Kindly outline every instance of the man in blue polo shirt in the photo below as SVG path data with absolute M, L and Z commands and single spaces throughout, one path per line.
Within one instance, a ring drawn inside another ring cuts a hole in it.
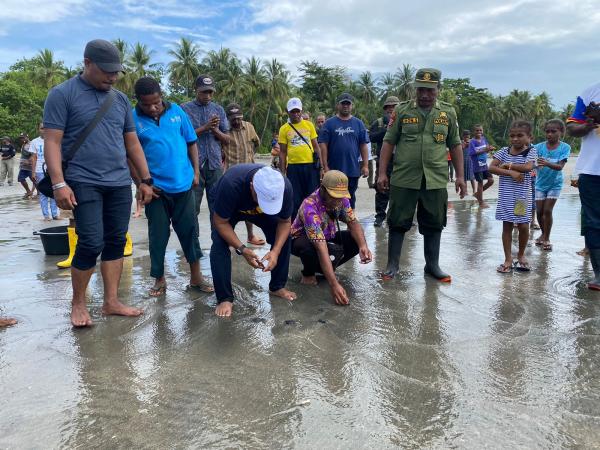
M 348 177 L 348 189 L 351 195 L 351 207 L 355 209 L 356 193 L 360 176 L 367 177 L 369 173 L 368 165 L 369 157 L 368 143 L 370 142 L 365 125 L 362 121 L 351 114 L 354 100 L 350 94 L 344 93 L 337 98 L 337 114 L 327 120 L 319 132 L 318 141 L 321 148 L 322 163 L 325 173 L 329 170 L 339 170 Z M 362 161 L 359 163 L 359 156 Z
M 295 300 L 296 294 L 286 289 L 291 248 L 290 231 L 293 205 L 292 188 L 290 181 L 275 169 L 257 164 L 239 164 L 229 169 L 208 194 L 214 205 L 212 240 L 210 255 L 211 268 L 218 305 L 215 312 L 218 316 L 225 317 L 231 316 L 234 296 L 231 281 L 232 264 L 230 247 L 251 266 L 264 272 L 272 272 L 269 287 L 271 294 L 289 300 Z M 244 245 L 234 231 L 235 225 L 240 221 L 247 221 L 261 228 L 271 249 L 262 259 Z
M 101 254 L 101 271 L 104 284 L 104 301 L 102 313 L 112 315 L 139 316 L 144 311 L 123 304 L 118 297 L 118 287 L 122 272 L 123 258 L 132 200 L 129 160 L 142 180 L 138 193 L 144 204 L 152 199 L 152 182 L 144 154 L 136 134 L 130 103 L 126 95 L 112 87 L 123 70 L 118 49 L 108 41 L 98 39 L 87 43 L 84 53 L 84 68 L 81 73 L 53 88 L 49 93 L 44 106 L 44 154 L 57 205 L 63 210 L 73 210 L 78 236 L 78 240 L 71 267 L 73 292 L 71 322 L 75 327 L 90 326 L 92 322 L 86 303 L 86 290 L 95 267 L 97 257 Z M 112 103 L 104 116 L 72 156 L 71 148 L 91 122 L 102 105 L 112 97 Z M 63 160 L 69 164 L 63 173 Z
M 195 131 L 186 114 L 178 105 L 163 101 L 159 83 L 151 77 L 142 77 L 136 83 L 134 89 L 138 102 L 133 114 L 136 126 L 136 131 L 143 148 L 153 180 L 154 199 L 144 207 L 148 221 L 149 247 L 151 262 L 151 276 L 156 280 L 149 292 L 151 296 L 160 296 L 166 293 L 166 281 L 164 275 L 164 259 L 172 225 L 190 268 L 190 287 L 205 292 L 213 292 L 212 286 L 203 278 L 200 267 L 201 252 L 196 221 L 193 187 L 199 184 L 199 165 Z M 134 181 L 139 185 L 139 178 L 134 174 Z

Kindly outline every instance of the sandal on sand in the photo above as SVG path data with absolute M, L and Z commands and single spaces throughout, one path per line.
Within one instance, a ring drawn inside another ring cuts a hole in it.
M 210 293 L 214 292 L 214 288 L 212 284 L 209 282 L 205 280 L 204 280 L 199 284 L 189 284 L 188 286 L 188 290 L 198 290 L 201 292 L 206 293 Z
M 542 247 L 543 250 L 548 251 L 552 251 L 553 247 L 551 243 L 549 241 L 545 241 Z
M 380 272 L 379 275 L 379 279 L 382 281 L 390 281 L 394 279 L 395 277 L 395 275 L 388 273 L 384 272 Z
M 528 263 L 523 263 L 517 260 L 514 263 L 514 269 L 521 272 L 527 272 L 531 271 L 531 269 Z
M 152 297 L 158 297 L 166 294 L 166 284 L 164 284 L 157 287 L 154 286 L 150 288 L 148 294 Z
M 539 238 L 535 239 L 535 245 L 537 246 L 541 246 L 545 243 L 544 242 L 541 238 L 540 236 Z
M 511 273 L 512 271 L 512 266 L 503 264 L 500 264 L 496 269 L 498 273 L 506 274 L 507 273 Z
M 254 237 L 254 239 L 252 240 L 248 239 L 248 244 L 255 246 L 261 246 L 265 244 L 266 242 L 265 240 L 260 238 Z

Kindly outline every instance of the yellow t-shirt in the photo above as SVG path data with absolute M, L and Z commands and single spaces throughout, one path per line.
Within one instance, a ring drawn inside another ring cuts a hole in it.
M 303 120 L 294 126 L 298 131 L 307 141 L 308 145 L 302 140 L 288 122 L 282 125 L 279 131 L 279 136 L 278 140 L 279 144 L 283 144 L 287 145 L 287 164 L 294 164 L 309 163 L 313 162 L 313 150 L 311 140 L 317 138 L 316 130 L 312 122 L 303 119 Z

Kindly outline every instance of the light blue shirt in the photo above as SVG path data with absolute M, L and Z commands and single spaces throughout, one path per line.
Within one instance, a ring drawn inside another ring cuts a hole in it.
M 187 115 L 178 105 L 165 103 L 165 109 L 158 122 L 153 118 L 143 114 L 139 108 L 135 108 L 133 114 L 137 134 L 145 154 L 150 173 L 154 181 L 155 186 L 165 192 L 173 194 L 187 191 L 191 188 L 194 174 L 192 164 L 188 156 L 188 144 L 194 143 L 197 138 L 193 127 Z
M 548 167 L 538 167 L 537 169 L 536 190 L 544 192 L 547 192 L 551 190 L 561 190 L 563 185 L 563 175 L 562 171 L 554 170 Z M 535 145 L 539 157 L 547 160 L 552 163 L 557 164 L 568 159 L 571 149 L 569 145 L 561 141 L 556 149 L 549 150 L 545 141 Z

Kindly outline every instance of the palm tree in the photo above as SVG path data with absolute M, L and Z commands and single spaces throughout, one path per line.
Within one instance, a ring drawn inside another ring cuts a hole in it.
M 39 51 L 37 55 L 33 58 L 34 68 L 34 78 L 48 89 L 64 80 L 65 67 L 62 61 L 55 61 L 53 51 L 48 49 L 44 49 Z
M 249 105 L 248 121 L 252 122 L 259 105 L 261 99 L 266 91 L 267 77 L 266 79 L 265 71 L 260 59 L 253 56 L 250 59 L 249 57 L 243 67 L 244 71 L 244 78 L 245 96 L 246 101 Z
M 290 92 L 289 73 L 281 63 L 274 58 L 270 61 L 264 64 L 264 68 L 267 80 L 266 89 L 266 93 L 268 100 L 268 106 L 263 129 L 260 138 L 262 143 L 264 140 L 264 135 L 271 118 L 271 109 L 275 106 L 278 117 L 281 113 L 281 106 Z
M 394 76 L 395 76 L 398 88 L 398 95 L 401 101 L 410 100 L 414 95 L 414 88 L 413 83 L 416 69 L 409 64 L 403 64 L 402 68 L 398 68 Z
M 199 47 L 189 39 L 182 38 L 173 50 L 169 50 L 168 54 L 176 59 L 170 62 L 168 66 L 171 82 L 179 86 L 183 86 L 187 96 L 192 98 L 194 90 L 193 82 L 199 74 L 199 64 L 198 62 L 201 51 Z
M 370 71 L 367 71 L 360 74 L 357 83 L 356 81 L 356 86 L 360 100 L 366 104 L 370 104 L 377 101 L 378 94 L 378 90 L 372 75 Z
M 122 39 L 118 38 L 112 41 L 112 43 L 116 46 L 119 51 L 121 64 L 122 64 L 126 61 L 128 53 L 129 45 L 127 42 Z

